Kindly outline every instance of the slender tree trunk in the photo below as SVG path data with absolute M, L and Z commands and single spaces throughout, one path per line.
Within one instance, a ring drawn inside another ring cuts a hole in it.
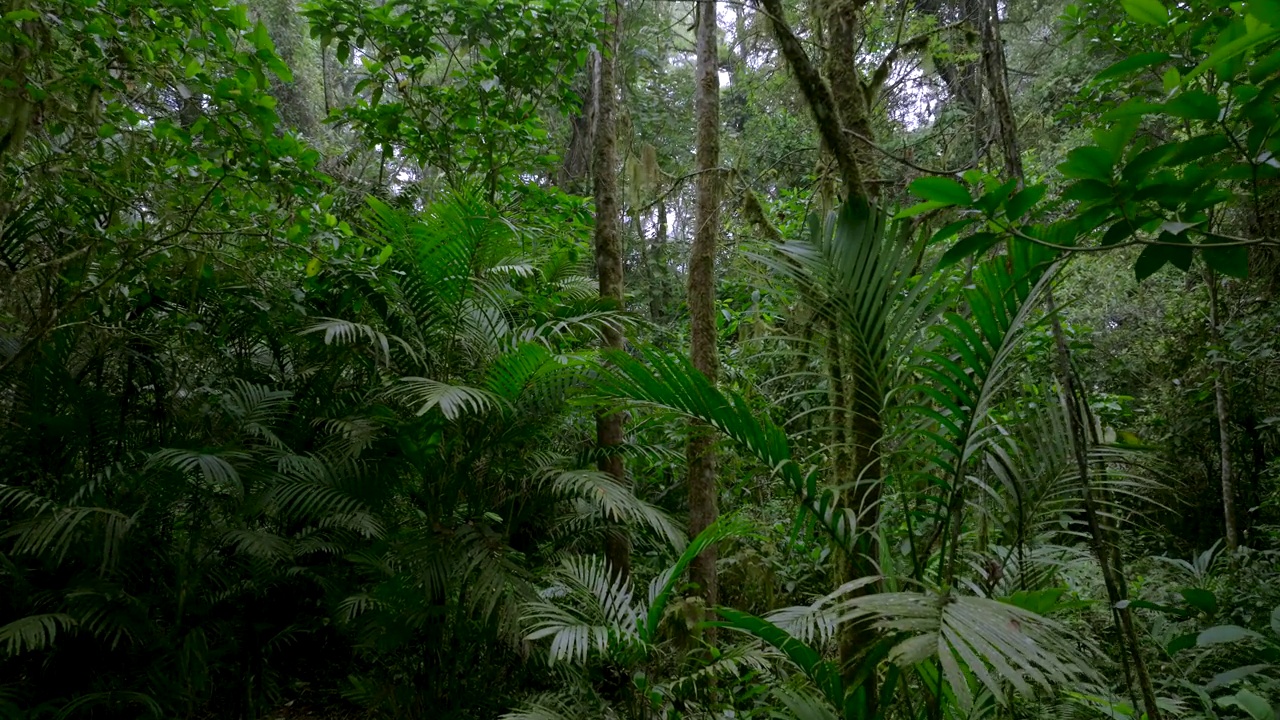
M 1230 427 L 1223 364 L 1219 361 L 1214 376 L 1215 407 L 1219 433 L 1220 461 L 1220 475 L 1223 503 L 1226 547 L 1228 552 L 1233 553 L 1238 549 L 1240 539 L 1237 519 L 1234 484 L 1230 448 Z M 1221 343 L 1220 333 L 1219 308 L 1216 273 L 1209 269 L 1206 277 L 1209 292 L 1211 336 L 1216 346 Z
M 1123 644 L 1127 645 L 1148 720 L 1157 720 L 1161 717 L 1150 676 L 1142 653 L 1130 607 L 1116 608 L 1127 597 L 1127 585 L 1124 579 L 1123 567 L 1118 548 L 1105 536 L 1098 509 L 1094 499 L 1087 453 L 1088 442 L 1086 438 L 1080 400 L 1076 389 L 1074 375 L 1071 368 L 1069 351 L 1051 292 L 1046 296 L 1056 348 L 1059 379 L 1062 386 L 1068 417 L 1074 458 L 1082 489 L 1082 497 L 1092 548 L 1101 568 L 1105 587 L 1113 610 L 1113 616 L 1121 633 Z
M 616 160 L 616 93 L 615 78 L 616 46 L 619 21 L 615 0 L 605 0 L 605 20 L 601 27 L 599 67 L 595 120 L 593 170 L 595 198 L 595 253 L 600 297 L 611 301 L 618 310 L 623 308 L 623 260 Z M 619 449 L 623 441 L 623 414 L 597 412 L 598 468 L 612 476 L 617 483 L 625 486 L 627 481 Z M 626 577 L 630 576 L 630 542 L 622 527 L 611 527 L 606 538 L 606 559 L 617 574 Z M 619 327 L 607 325 L 604 331 L 604 343 L 607 348 L 623 349 L 623 338 Z
M 716 345 L 714 264 L 719 226 L 719 95 L 716 0 L 698 0 L 696 96 L 697 130 L 696 145 L 697 197 L 696 224 L 688 275 L 688 302 L 691 324 L 691 358 L 695 367 L 714 383 L 718 373 Z M 718 515 L 716 469 L 713 441 L 709 428 L 697 426 L 688 447 L 689 532 L 694 536 L 713 523 Z M 708 608 L 716 603 L 718 594 L 716 567 L 717 551 L 713 546 L 697 557 L 691 566 L 691 579 L 697 584 Z
M 649 318 L 651 322 L 658 322 L 661 308 L 656 286 L 656 275 L 649 245 L 643 225 L 643 219 L 639 211 L 633 208 L 631 213 L 632 223 L 635 228 L 640 256 L 640 266 L 643 272 L 648 291 L 648 302 Z
M 652 261 L 654 265 L 655 280 L 657 284 L 654 292 L 659 309 L 658 317 L 665 319 L 670 311 L 672 299 L 670 270 L 667 259 L 668 255 L 668 212 L 665 200 L 660 199 L 656 205 L 657 223 L 652 254 Z

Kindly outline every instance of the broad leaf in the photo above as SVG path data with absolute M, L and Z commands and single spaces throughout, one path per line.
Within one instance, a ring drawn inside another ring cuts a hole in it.
M 909 186 L 910 191 L 919 197 L 945 205 L 968 205 L 972 200 L 969 191 L 957 181 L 943 177 L 924 177 L 913 181 Z
M 1111 65 L 1095 76 L 1095 80 L 1104 80 L 1122 76 L 1132 73 L 1133 71 L 1159 64 L 1170 59 L 1170 54 L 1161 52 L 1148 52 L 1129 56 Z
M 1112 177 L 1113 161 L 1112 154 L 1104 148 L 1096 146 L 1085 146 L 1070 150 L 1066 161 L 1058 165 L 1058 169 L 1064 176 L 1079 179 L 1091 179 L 1109 183 Z
M 984 253 L 998 242 L 1000 238 L 995 234 L 988 232 L 978 232 L 963 238 L 945 253 L 940 260 L 938 266 L 940 270 L 954 264 L 962 259 L 971 255 L 978 255 Z
M 1164 113 L 1178 118 L 1199 120 L 1216 121 L 1220 113 L 1219 104 L 1217 98 L 1204 91 L 1196 89 L 1183 92 L 1168 101 L 1163 107 Z
M 1237 642 L 1247 639 L 1261 639 L 1261 635 L 1251 630 L 1233 625 L 1225 625 L 1212 627 L 1201 632 L 1197 637 L 1197 645 L 1204 646 Z
M 1208 615 L 1212 615 L 1216 614 L 1218 607 L 1216 596 L 1210 591 L 1198 588 L 1183 588 L 1180 593 L 1188 604 Z
M 1158 26 L 1164 26 L 1168 21 L 1168 11 L 1159 0 L 1121 0 L 1122 5 L 1129 16 L 1141 23 Z
M 1219 246 L 1206 242 L 1203 246 L 1202 253 L 1206 264 L 1215 271 L 1227 276 L 1240 279 L 1247 279 L 1249 272 L 1249 265 L 1248 248 L 1241 245 Z

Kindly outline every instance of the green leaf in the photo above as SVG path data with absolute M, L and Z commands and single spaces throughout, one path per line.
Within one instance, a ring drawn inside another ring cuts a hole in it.
M 644 638 L 651 643 L 656 638 L 659 626 L 671 594 L 679 581 L 690 564 L 709 547 L 731 537 L 745 535 L 748 529 L 741 520 L 732 516 L 722 516 L 691 540 L 675 563 L 651 581 L 649 589 L 649 608 L 642 628 Z
M 938 264 L 939 269 L 952 265 L 966 257 L 983 253 L 997 243 L 1000 238 L 996 235 L 986 231 L 973 234 L 962 239 L 958 242 L 943 255 Z
M 1277 606 L 1272 612 L 1270 618 L 1270 626 L 1273 632 L 1276 634 L 1277 638 L 1280 638 L 1280 606 Z
M 1062 196 L 1064 200 L 1086 201 L 1095 200 L 1110 200 L 1115 193 L 1108 183 L 1091 179 L 1084 179 L 1071 185 Z
M 952 222 L 938 230 L 930 239 L 928 244 L 933 245 L 948 240 L 957 235 L 959 231 L 977 221 L 973 216 Z
M 1134 266 L 1136 280 L 1140 282 L 1153 275 L 1169 262 L 1171 258 L 1168 247 L 1159 245 L 1147 245 L 1137 259 Z
M 1033 185 L 1025 188 L 1014 195 L 1006 202 L 1005 212 L 1008 219 L 1012 221 L 1017 221 L 1023 216 L 1037 203 L 1042 199 L 1047 190 L 1047 185 Z
M 1183 588 L 1180 593 L 1189 605 L 1203 612 L 1208 615 L 1212 615 L 1216 613 L 1218 609 L 1218 605 L 1215 594 L 1210 591 L 1198 588 Z
M 952 179 L 943 177 L 926 177 L 917 179 L 910 184 L 909 188 L 912 193 L 926 200 L 934 201 L 946 205 L 969 205 L 972 199 L 968 190 L 958 182 Z
M 1166 651 L 1170 656 L 1182 650 L 1196 646 L 1197 638 L 1197 634 L 1193 633 L 1189 633 L 1176 637 L 1167 644 Z
M 15 23 L 19 22 L 38 19 L 39 13 L 29 9 L 21 9 L 5 13 L 2 21 Z
M 1084 146 L 1072 150 L 1068 153 L 1067 160 L 1058 166 L 1059 171 L 1066 177 L 1082 179 L 1091 179 L 1109 183 L 1112 175 L 1113 161 L 1112 154 L 1106 149 L 1096 146 Z
M 925 213 L 944 208 L 953 206 L 954 203 L 939 202 L 931 200 L 911 206 L 898 212 L 893 218 L 895 220 L 912 218 Z
M 1207 243 L 1203 247 L 1202 253 L 1206 264 L 1215 271 L 1229 277 L 1240 279 L 1247 279 L 1249 274 L 1248 247 L 1236 245 L 1223 247 L 1215 247 Z
M 1280 28 L 1280 3 L 1275 2 L 1275 0 L 1248 0 L 1245 5 L 1245 13 L 1255 17 L 1267 24 L 1271 26 Z
M 1255 664 L 1251 665 L 1238 667 L 1216 674 L 1205 686 L 1205 690 L 1212 690 L 1232 684 L 1244 678 L 1270 668 L 1271 666 L 1267 664 Z
M 761 639 L 781 652 L 793 663 L 804 672 L 832 705 L 839 707 L 843 704 L 844 694 L 839 673 L 813 649 L 767 620 L 739 611 L 722 607 L 715 610 L 726 621 L 712 624 L 747 633 Z
M 1165 114 L 1184 119 L 1215 121 L 1219 118 L 1220 108 L 1216 97 L 1202 90 L 1195 89 L 1183 92 L 1171 99 L 1162 107 Z
M 1249 690 L 1245 689 L 1237 692 L 1234 697 L 1220 698 L 1217 703 L 1225 708 L 1233 705 L 1247 712 L 1253 720 L 1276 720 L 1276 715 L 1268 701 Z
M 1116 244 L 1128 239 L 1135 231 L 1135 226 L 1127 219 L 1122 219 L 1110 227 L 1104 235 L 1100 243 L 1104 247 Z
M 1129 74 L 1136 70 L 1156 65 L 1169 60 L 1171 56 L 1167 53 L 1157 52 L 1149 52 L 1130 56 L 1111 65 L 1096 75 L 1095 80 L 1104 80 L 1122 76 Z
M 247 39 L 252 43 L 256 50 L 261 50 L 274 51 L 274 45 L 267 29 L 262 22 L 258 22 L 247 36 Z
M 1255 639 L 1263 637 L 1256 632 L 1234 625 L 1224 625 L 1210 628 L 1199 633 L 1196 641 L 1197 645 L 1202 646 L 1237 642 L 1246 639 Z
M 1158 26 L 1167 24 L 1169 17 L 1168 11 L 1159 0 L 1121 0 L 1121 4 L 1130 17 L 1141 23 Z
M 1046 615 L 1059 606 L 1059 600 L 1067 590 L 1064 586 L 1035 591 L 1020 590 L 1005 598 L 1000 598 L 1000 601 L 1010 604 L 1040 615 Z
M 1184 80 L 1189 80 L 1199 76 L 1210 69 L 1221 70 L 1225 63 L 1255 47 L 1267 44 L 1273 40 L 1280 37 L 1280 30 L 1274 29 L 1268 25 L 1262 24 L 1247 30 L 1244 35 L 1221 44 L 1214 49 L 1208 57 L 1186 76 Z
M 292 82 L 294 78 L 290 68 L 281 58 L 273 54 L 264 61 L 267 69 L 277 76 L 281 81 L 287 83 Z

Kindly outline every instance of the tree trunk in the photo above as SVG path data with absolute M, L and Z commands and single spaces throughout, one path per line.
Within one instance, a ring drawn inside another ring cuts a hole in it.
M 1235 494 L 1230 449 L 1230 427 L 1225 385 L 1223 377 L 1223 364 L 1219 360 L 1214 376 L 1215 407 L 1219 433 L 1220 463 L 1220 475 L 1223 503 L 1226 548 L 1229 553 L 1235 553 L 1239 546 L 1240 539 L 1236 511 Z M 1207 273 L 1207 283 L 1209 292 L 1211 336 L 1215 345 L 1220 345 L 1220 328 L 1218 308 L 1217 276 L 1210 269 Z
M 668 246 L 668 213 L 665 200 L 659 199 L 656 207 L 657 221 L 651 260 L 653 264 L 656 286 L 656 290 L 651 289 L 658 307 L 658 318 L 665 320 L 670 312 L 672 298 L 671 275 L 667 260 Z
M 1051 292 L 1046 297 L 1057 354 L 1057 368 L 1068 416 L 1074 458 L 1082 489 L 1082 498 L 1093 551 L 1098 560 L 1115 621 L 1121 633 L 1123 644 L 1128 646 L 1148 720 L 1159 720 L 1160 714 L 1149 673 L 1146 667 L 1130 607 L 1116 608 L 1118 604 L 1127 599 L 1127 585 L 1124 580 L 1123 567 L 1118 548 L 1106 538 L 1092 492 L 1091 475 L 1088 462 L 1084 420 L 1071 366 L 1069 351 Z
M 649 317 L 650 322 L 658 322 L 661 309 L 658 293 L 656 291 L 656 275 L 649 245 L 644 229 L 643 218 L 637 209 L 633 208 L 631 214 L 631 220 L 636 232 L 640 262 L 640 267 L 643 272 L 647 289 Z
M 719 230 L 719 95 L 716 0 L 698 0 L 697 39 L 696 105 L 697 121 L 696 153 L 697 185 L 696 225 L 689 267 L 688 299 L 691 327 L 691 358 L 695 367 L 714 384 L 718 374 L 716 346 L 714 261 Z M 713 523 L 718 515 L 716 469 L 712 434 L 706 426 L 695 426 L 688 448 L 689 533 L 694 536 Z M 698 586 L 708 608 L 717 602 L 716 548 L 710 547 L 696 558 L 691 566 L 691 578 Z
M 979 16 L 982 39 L 982 63 L 992 101 L 998 135 L 1005 161 L 1006 171 L 1010 177 L 1019 179 L 1019 187 L 1023 184 L 1024 171 L 1017 136 L 1017 127 L 1007 84 L 1007 69 L 1002 41 L 999 32 L 999 10 L 997 0 L 982 0 Z
M 606 0 L 604 22 L 601 27 L 599 66 L 595 120 L 593 169 L 595 200 L 595 255 L 600 297 L 609 300 L 616 309 L 623 309 L 623 260 L 616 160 L 616 90 L 615 83 L 616 37 L 619 26 L 617 8 L 613 0 Z M 621 485 L 627 485 L 627 481 L 619 449 L 623 440 L 623 414 L 597 412 L 598 467 Z M 624 528 L 614 527 L 607 533 L 605 547 L 606 558 L 616 574 L 627 578 L 630 574 L 630 543 Z M 604 345 L 608 348 L 622 350 L 623 338 L 619 327 L 609 324 L 604 329 Z
M 853 143 L 854 160 L 858 163 L 860 176 L 865 180 L 870 163 L 868 155 L 871 151 L 869 144 L 873 139 L 873 131 L 870 125 L 867 89 L 858 71 L 857 50 L 860 44 L 859 14 L 863 0 L 824 0 L 824 24 L 828 41 L 825 62 L 825 70 L 842 131 L 851 131 L 861 138 Z M 861 187 L 845 187 L 845 199 L 856 197 L 874 197 L 876 185 L 872 183 Z

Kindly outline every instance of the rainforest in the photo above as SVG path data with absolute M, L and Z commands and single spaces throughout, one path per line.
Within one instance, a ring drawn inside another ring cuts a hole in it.
M 0 720 L 1280 720 L 1280 0 L 0 0 Z

